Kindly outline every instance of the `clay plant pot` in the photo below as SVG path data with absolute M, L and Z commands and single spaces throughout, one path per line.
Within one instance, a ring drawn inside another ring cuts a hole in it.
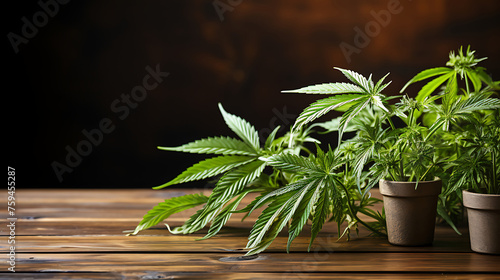
M 494 254 L 500 254 L 500 195 L 496 194 L 481 194 L 463 190 L 463 203 L 467 210 L 471 248 L 474 251 L 479 253 Z
M 419 181 L 416 189 L 416 182 L 404 182 L 380 180 L 379 185 L 380 192 L 383 196 L 383 202 L 386 216 L 388 240 L 392 245 L 409 246 L 424 246 L 433 244 L 438 195 L 441 193 L 442 181 L 437 178 L 433 181 Z

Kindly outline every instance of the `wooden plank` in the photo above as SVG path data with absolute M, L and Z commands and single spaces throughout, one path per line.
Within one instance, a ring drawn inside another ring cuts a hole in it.
M 403 279 L 408 280 L 420 280 L 424 279 L 431 280 L 448 280 L 452 279 L 457 280 L 499 280 L 499 274 L 477 274 L 423 273 L 415 274 L 389 273 L 309 273 L 305 272 L 301 273 L 240 273 L 236 272 L 232 273 L 180 273 L 170 272 L 142 271 L 140 272 L 129 272 L 97 273 L 87 272 L 83 273 L 77 272 L 64 272 L 18 273 L 11 273 L 3 278 L 0 274 L 0 279 L 21 279 L 25 280 L 30 279 L 42 280 L 63 279 L 69 280 L 76 279 L 103 279 L 107 280 L 158 279 L 206 279 L 229 280 L 267 280 L 271 279 L 284 280 L 299 280 L 297 279 L 326 280 L 334 279 L 341 280 L 399 280 Z
M 200 233 L 189 235 L 173 235 L 164 230 L 158 229 L 163 235 L 139 235 L 135 236 L 113 235 L 108 234 L 104 235 L 44 236 L 17 236 L 17 251 L 22 252 L 48 252 L 52 251 L 65 252 L 91 252 L 95 251 L 104 252 L 142 252 L 146 251 L 157 252 L 206 252 L 239 251 L 244 249 L 248 240 L 249 229 L 237 227 L 226 227 L 217 236 L 204 240 L 195 240 L 204 236 L 206 229 Z M 385 238 L 368 237 L 368 231 L 362 237 L 355 237 L 348 242 L 345 238 L 338 241 L 337 234 L 323 231 L 316 238 L 312 251 L 343 252 L 442 252 L 471 252 L 468 238 L 450 239 L 444 234 L 437 235 L 433 246 L 415 247 L 404 247 L 390 245 Z M 288 237 L 285 230 L 276 238 L 267 251 L 272 252 L 285 252 Z M 307 252 L 310 238 L 307 233 L 295 239 L 291 247 L 291 252 Z M 0 248 L 4 249 L 7 244 L 0 244 Z M 149 230 L 149 234 L 155 230 Z
M 259 212 L 241 223 L 241 214 L 235 214 L 218 236 L 202 241 L 195 241 L 206 234 L 207 228 L 193 235 L 172 235 L 160 224 L 135 236 L 126 236 L 122 231 L 133 229 L 150 208 L 167 198 L 200 191 L 198 190 L 171 189 L 167 190 L 23 190 L 16 196 L 18 220 L 16 224 L 16 274 L 9 273 L 8 279 L 15 279 L 10 275 L 21 275 L 20 279 L 54 279 L 274 279 L 469 279 L 498 279 L 500 275 L 500 256 L 482 255 L 471 252 L 466 228 L 460 229 L 464 235 L 460 236 L 447 226 L 437 226 L 434 245 L 425 247 L 402 247 L 390 245 L 385 238 L 368 237 L 369 232 L 360 226 L 360 235 L 348 242 L 344 239 L 337 242 L 337 226 L 328 222 L 318 236 L 310 253 L 306 253 L 309 242 L 310 233 L 307 226 L 299 237 L 293 241 L 290 254 L 285 253 L 287 235 L 286 228 L 266 251 L 253 259 L 241 260 L 248 234 Z M 173 226 L 180 226 L 196 209 L 174 215 L 166 221 Z M 0 223 L 0 235 L 7 236 L 6 224 L 3 219 Z M 0 243 L 1 251 L 8 250 L 6 244 Z M 243 204 L 250 202 L 254 198 L 248 197 Z M 375 189 L 373 196 L 380 197 Z M 380 203 L 376 209 L 381 209 Z
M 16 235 L 60 235 L 64 236 L 73 235 L 122 235 L 125 231 L 135 229 L 142 218 L 91 218 L 58 217 L 54 218 L 24 219 L 17 219 Z M 164 223 L 168 223 L 171 227 L 181 226 L 187 219 L 188 215 L 173 215 L 163 222 L 155 226 L 148 230 L 141 231 L 139 235 L 170 235 Z M 444 238 L 451 241 L 468 239 L 468 228 L 459 228 L 463 235 L 461 236 L 457 234 L 447 225 L 437 225 L 435 232 L 436 239 Z M 256 219 L 252 214 L 248 219 L 242 221 L 237 214 L 234 214 L 228 222 L 222 229 L 221 234 L 227 229 L 237 228 L 250 231 Z M 336 224 L 332 222 L 324 224 L 321 233 L 337 234 L 338 229 Z M 0 220 L 0 235 L 8 235 L 6 220 Z M 359 236 L 366 236 L 370 232 L 360 225 L 359 230 Z M 301 234 L 310 236 L 310 230 L 307 224 Z M 207 233 L 206 228 L 198 232 L 202 234 Z
M 343 253 L 315 253 L 311 254 L 303 253 L 286 254 L 280 253 L 264 253 L 249 259 L 239 259 L 238 254 L 208 253 L 192 254 L 180 253 L 160 254 L 144 253 L 120 253 L 104 254 L 100 253 L 68 254 L 20 253 L 16 255 L 16 270 L 20 272 L 56 272 L 80 271 L 85 272 L 123 272 L 146 271 L 169 272 L 184 272 L 188 273 L 199 272 L 219 273 L 250 272 L 296 273 L 315 272 L 374 272 L 419 273 L 423 272 L 432 273 L 500 273 L 500 256 L 496 256 L 471 253 L 368 253 L 363 254 L 347 252 Z

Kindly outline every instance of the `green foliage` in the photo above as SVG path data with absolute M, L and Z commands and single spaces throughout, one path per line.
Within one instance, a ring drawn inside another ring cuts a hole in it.
M 468 122 L 461 125 L 466 127 L 460 143 L 460 154 L 458 158 L 450 164 L 454 167 L 450 179 L 450 186 L 446 193 L 449 194 L 458 190 L 467 189 L 478 193 L 495 194 L 500 194 L 500 164 L 497 162 L 500 157 L 500 109 L 488 111 L 488 115 L 479 113 L 474 114 L 472 118 L 467 118 Z
M 388 74 L 382 78 L 374 85 L 371 75 L 367 78 L 353 71 L 339 68 L 335 68 L 343 73 L 353 84 L 343 83 L 333 83 L 310 86 L 294 90 L 287 90 L 282 92 L 291 93 L 322 94 L 335 94 L 335 96 L 330 97 L 319 100 L 307 107 L 298 117 L 292 129 L 297 130 L 307 124 L 312 122 L 332 110 L 343 109 L 347 108 L 340 121 L 339 128 L 339 144 L 344 133 L 350 121 L 355 117 L 365 108 L 369 105 L 375 106 L 387 112 L 388 111 L 384 104 L 387 101 L 381 93 L 390 83 L 382 84 Z
M 217 178 L 217 182 L 209 196 L 194 194 L 165 200 L 147 213 L 132 234 L 156 225 L 171 215 L 194 207 L 201 206 L 183 225 L 169 230 L 175 234 L 191 234 L 211 225 L 203 239 L 215 236 L 227 222 L 233 213 L 244 213 L 243 220 L 261 207 L 261 212 L 251 230 L 247 245 L 247 256 L 265 251 L 286 226 L 288 233 L 287 251 L 306 225 L 310 225 L 311 234 L 309 250 L 325 222 L 336 222 L 340 237 L 348 237 L 361 225 L 378 235 L 385 235 L 385 214 L 371 209 L 380 200 L 370 197 L 370 191 L 381 179 L 418 182 L 439 177 L 444 183 L 438 206 L 438 215 L 458 232 L 454 224 L 461 213 L 461 189 L 468 189 L 484 193 L 500 193 L 500 101 L 496 96 L 500 83 L 491 79 L 482 68 L 476 65 L 486 58 L 477 59 L 469 47 L 465 53 L 460 49 L 457 54 L 451 52 L 446 66 L 423 70 L 407 82 L 401 93 L 410 85 L 430 79 L 420 90 L 415 99 L 408 96 L 387 96 L 382 93 L 392 82 L 383 83 L 389 74 L 374 83 L 371 75 L 367 78 L 353 71 L 337 68 L 351 83 L 340 82 L 319 84 L 282 92 L 333 95 L 313 102 L 303 110 L 288 133 L 278 137 L 279 126 L 262 142 L 256 129 L 243 118 L 230 114 L 219 103 L 219 109 L 226 124 L 238 137 L 219 136 L 205 138 L 176 147 L 157 147 L 161 150 L 216 155 L 196 163 L 173 179 L 154 188 L 158 189 L 182 183 Z M 339 133 L 337 148 L 320 149 L 319 141 L 312 137 L 315 128 L 321 133 Z M 341 116 L 323 123 L 313 123 L 333 110 L 343 112 Z M 257 193 L 256 198 L 242 208 L 238 206 L 249 193 Z M 366 222 L 359 218 L 359 213 L 368 216 L 374 222 Z M 317 148 L 313 154 L 308 146 L 314 142 Z M 343 140 L 344 132 L 352 138 Z M 397 97 L 397 102 L 388 103 Z
M 226 222 L 244 197 L 249 193 L 258 190 L 247 187 L 262 174 L 266 163 L 258 158 L 267 152 L 261 149 L 258 134 L 254 127 L 242 118 L 228 113 L 219 103 L 219 108 L 224 120 L 228 126 L 240 139 L 229 137 L 211 137 L 199 140 L 177 147 L 158 147 L 162 150 L 204 154 L 218 154 L 218 156 L 203 160 L 188 168 L 175 178 L 168 182 L 154 188 L 160 189 L 168 186 L 220 176 L 211 195 L 202 203 L 192 206 L 205 205 L 181 226 L 172 230 L 173 233 L 192 233 L 201 229 L 211 221 L 212 224 L 207 237 L 215 235 Z M 155 225 L 170 215 L 167 208 L 158 206 L 153 209 L 157 216 L 146 215 L 134 232 L 136 235 L 139 231 Z M 177 200 L 173 202 L 186 202 L 186 208 L 191 208 L 188 200 Z
M 458 91 L 457 76 L 466 82 L 466 92 L 468 95 L 471 91 L 469 87 L 469 79 L 472 83 L 475 92 L 480 91 L 483 82 L 487 85 L 492 87 L 496 85 L 486 73 L 484 68 L 476 67 L 477 64 L 487 58 L 481 58 L 477 59 L 474 55 L 475 51 L 471 51 L 469 46 L 465 54 L 465 56 L 461 47 L 456 56 L 454 51 L 450 51 L 449 60 L 446 64 L 447 67 L 441 67 L 424 70 L 411 79 L 401 90 L 401 93 L 405 91 L 408 86 L 416 82 L 424 80 L 433 77 L 433 79 L 423 86 L 417 95 L 416 100 L 419 101 L 423 101 L 439 87 L 445 82 L 447 82 L 444 92 L 445 94 L 456 95 Z
M 256 254 L 266 249 L 272 242 L 285 225 L 289 225 L 288 231 L 289 235 L 287 246 L 288 252 L 292 242 L 302 230 L 308 220 L 312 220 L 311 229 L 310 249 L 315 238 L 326 221 L 332 219 L 340 225 L 346 221 L 350 221 L 343 234 L 349 235 L 350 228 L 356 228 L 358 222 L 363 223 L 356 215 L 361 209 L 366 210 L 365 213 L 369 213 L 362 199 L 357 206 L 353 197 L 353 192 L 359 197 L 358 189 L 348 177 L 353 175 L 344 171 L 346 161 L 341 154 L 330 149 L 326 153 L 317 146 L 316 156 L 312 154 L 307 157 L 285 153 L 272 156 L 267 159 L 267 163 L 275 169 L 298 174 L 301 179 L 275 190 L 260 198 L 252 210 L 264 204 L 269 203 L 255 223 L 251 232 L 247 246 L 247 255 Z M 373 200 L 365 198 L 370 204 Z M 372 230 L 369 225 L 363 224 Z M 343 202 L 337 204 L 338 200 Z
M 165 201 L 160 203 L 152 209 L 144 216 L 142 221 L 140 222 L 131 235 L 135 235 L 141 231 L 148 228 L 152 227 L 161 222 L 167 218 L 171 215 L 203 204 L 207 202 L 208 199 L 209 198 L 201 194 L 190 194 L 186 195 L 165 200 Z

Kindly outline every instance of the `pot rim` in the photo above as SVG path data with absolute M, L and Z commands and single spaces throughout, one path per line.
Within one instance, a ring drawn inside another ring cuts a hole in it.
M 380 192 L 383 196 L 398 197 L 414 197 L 437 196 L 441 193 L 442 187 L 442 180 L 436 176 L 434 181 L 419 181 L 415 189 L 417 182 L 395 181 L 390 181 L 382 179 L 379 182 L 379 188 Z
M 396 181 L 390 180 L 380 179 L 380 181 L 384 181 L 394 183 L 417 183 L 417 181 Z M 418 181 L 419 185 L 421 183 L 429 183 L 438 181 L 442 181 L 441 180 L 439 177 L 435 177 L 434 180 Z
M 500 194 L 486 194 L 478 193 L 466 190 L 462 190 L 463 198 L 463 203 L 466 208 L 476 209 L 489 210 L 500 210 Z

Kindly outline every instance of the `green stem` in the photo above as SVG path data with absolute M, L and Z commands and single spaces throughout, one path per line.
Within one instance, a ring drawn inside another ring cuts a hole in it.
M 467 96 L 470 96 L 470 92 L 469 87 L 467 76 L 466 75 L 464 79 L 465 79 L 466 88 Z
M 341 186 L 346 194 L 348 202 L 347 204 L 349 212 L 354 219 L 361 224 L 371 231 L 377 234 L 384 236 L 386 236 L 386 234 L 379 231 L 375 229 L 368 224 L 364 222 L 359 218 L 357 216 L 354 212 L 352 208 L 351 202 L 352 202 L 350 194 L 347 189 L 342 183 Z
M 399 174 L 400 180 L 398 181 L 405 181 L 404 170 L 403 159 L 402 154 L 406 147 L 406 143 L 403 144 L 403 145 L 399 147 L 399 158 L 400 156 L 399 165 Z
M 420 182 L 421 181 L 425 180 L 425 178 L 427 174 L 431 169 L 431 168 L 435 166 L 435 163 L 432 163 L 432 164 L 420 178 Z
M 492 175 L 491 173 L 492 183 L 490 191 L 489 189 L 489 194 L 499 193 L 500 189 L 496 189 L 496 190 L 493 188 L 499 188 L 498 185 L 496 175 L 496 154 L 494 150 L 491 151 L 492 157 Z

